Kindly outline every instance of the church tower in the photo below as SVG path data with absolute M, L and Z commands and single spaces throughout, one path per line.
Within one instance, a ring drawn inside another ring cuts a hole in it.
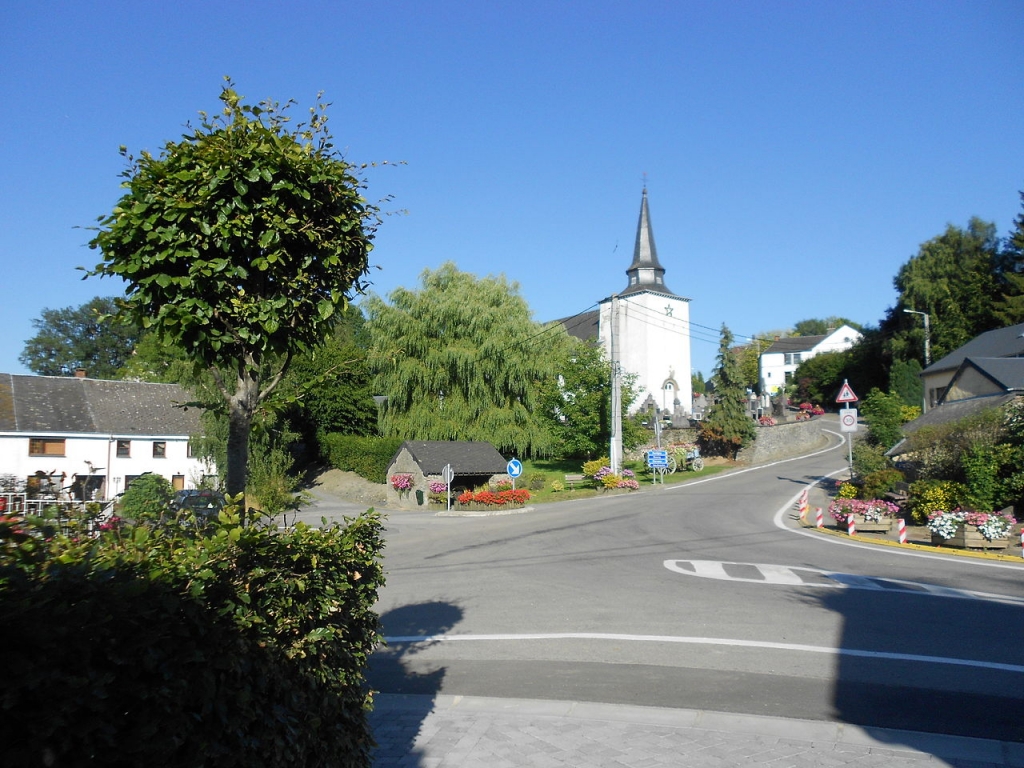
M 658 258 L 645 186 L 643 193 L 632 261 L 626 271 L 628 283 L 622 292 L 600 301 L 598 336 L 608 358 L 619 363 L 622 374 L 636 373 L 639 395 L 627 406 L 630 413 L 654 405 L 662 415 L 672 416 L 677 424 L 692 411 L 692 399 L 689 300 L 672 292 L 665 283 L 665 271 Z

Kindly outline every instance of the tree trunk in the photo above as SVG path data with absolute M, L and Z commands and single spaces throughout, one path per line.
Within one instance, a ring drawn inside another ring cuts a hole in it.
M 247 469 L 248 449 L 252 420 L 259 401 L 259 375 L 247 372 L 239 375 L 235 392 L 228 400 L 229 426 L 227 444 L 227 462 L 225 484 L 226 493 L 230 496 L 244 494 L 247 483 Z M 242 509 L 242 520 L 245 520 L 246 505 L 243 498 Z

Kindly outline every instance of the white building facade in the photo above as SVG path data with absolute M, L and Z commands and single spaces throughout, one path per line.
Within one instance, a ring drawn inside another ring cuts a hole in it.
M 84 377 L 47 377 L 0 374 L 0 475 L 13 476 L 17 481 L 42 480 L 79 498 L 104 500 L 123 492 L 132 479 L 147 472 L 163 475 L 176 490 L 196 487 L 216 471 L 213 467 L 191 454 L 189 438 L 200 433 L 199 408 L 185 406 L 189 397 L 178 385 L 89 379 Z
M 849 349 L 862 338 L 862 333 L 846 324 L 824 335 L 787 337 L 776 340 L 759 358 L 761 393 L 775 394 L 787 383 L 801 363 L 825 352 L 837 352 Z

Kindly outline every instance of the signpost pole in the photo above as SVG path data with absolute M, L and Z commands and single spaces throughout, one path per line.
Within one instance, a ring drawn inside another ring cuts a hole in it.
M 840 420 L 841 432 L 847 432 L 849 477 L 853 479 L 852 444 L 852 434 L 857 431 L 857 413 L 856 409 L 851 408 L 851 404 L 859 400 L 846 379 L 835 402 L 844 404 L 844 408 L 840 413 Z

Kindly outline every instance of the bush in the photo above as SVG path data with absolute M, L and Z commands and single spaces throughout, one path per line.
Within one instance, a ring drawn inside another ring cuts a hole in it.
M 200 536 L 185 537 L 177 529 L 123 528 L 82 542 L 59 536 L 43 541 L 29 523 L 0 521 L 0 615 L 4 616 L 5 641 L 17 649 L 17 662 L 4 675 L 4 703 L 9 715 L 17 712 L 17 727 L 5 728 L 4 763 L 13 765 L 76 764 L 264 766 L 312 765 L 366 768 L 372 743 L 365 715 L 369 697 L 363 688 L 366 660 L 381 636 L 373 609 L 381 583 L 381 518 L 370 511 L 342 527 L 315 529 L 302 524 L 287 530 L 239 525 L 237 509 L 230 508 Z
M 591 461 L 585 462 L 582 467 L 582 474 L 589 478 L 594 478 L 598 473 L 602 469 L 610 466 L 610 459 L 607 457 L 602 457 Z
M 132 481 L 121 497 L 120 506 L 121 515 L 137 522 L 155 523 L 163 517 L 168 510 L 173 491 L 170 482 L 160 474 L 146 473 Z
M 852 448 L 853 470 L 856 478 L 862 478 L 868 475 L 893 468 L 893 464 L 890 458 L 885 455 L 885 449 L 878 445 L 862 441 L 857 441 Z
M 860 493 L 861 498 L 867 500 L 883 498 L 885 494 L 893 490 L 897 483 L 905 480 L 903 475 L 898 469 L 883 469 L 864 476 L 862 481 Z
M 386 482 L 388 465 L 404 441 L 400 438 L 367 437 L 338 433 L 326 433 L 319 436 L 320 450 L 322 458 L 333 467 L 342 470 L 355 472 L 369 481 L 382 484 Z
M 914 523 L 921 525 L 927 524 L 929 514 L 937 510 L 953 510 L 962 506 L 966 495 L 967 489 L 964 485 L 950 481 L 932 480 L 922 480 L 911 484 L 907 505 Z

